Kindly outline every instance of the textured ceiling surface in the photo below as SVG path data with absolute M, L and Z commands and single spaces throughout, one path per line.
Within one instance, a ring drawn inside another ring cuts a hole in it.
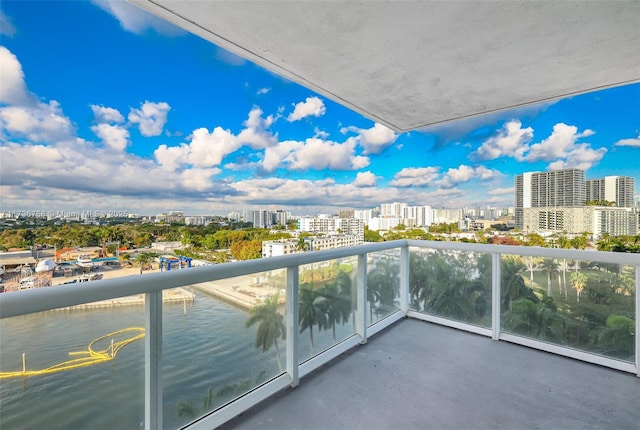
M 129 0 L 134 4 L 265 68 L 311 89 L 397 131 L 417 129 L 452 120 L 640 81 L 640 1 L 605 2 L 535 1 L 502 2 L 458 1 L 453 2 L 417 1 L 336 2 L 332 1 L 251 1 Z

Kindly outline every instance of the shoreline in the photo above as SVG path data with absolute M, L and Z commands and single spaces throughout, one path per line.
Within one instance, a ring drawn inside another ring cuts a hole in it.
M 284 302 L 284 291 L 273 286 L 256 276 L 243 276 L 194 284 L 163 291 L 163 303 L 183 303 L 184 306 L 195 301 L 195 294 L 185 288 L 192 288 L 246 311 L 250 311 L 266 299 L 275 295 L 281 295 L 279 302 Z M 144 305 L 144 294 L 120 297 L 107 300 L 76 305 L 52 310 L 53 311 L 67 311 Z M 90 273 L 102 274 L 102 279 L 111 279 L 137 275 L 142 277 L 146 274 L 160 272 L 159 268 L 141 271 L 139 267 L 125 267 L 108 265 L 99 267 Z M 44 275 L 51 282 L 51 286 L 44 286 L 39 288 L 49 288 L 68 283 L 78 279 L 82 274 L 72 276 L 59 276 L 55 277 Z M 17 280 L 16 285 L 9 289 L 5 293 L 17 292 Z

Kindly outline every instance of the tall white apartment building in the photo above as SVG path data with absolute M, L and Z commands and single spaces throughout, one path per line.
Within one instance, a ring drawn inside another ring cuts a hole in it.
M 403 213 L 402 218 L 411 219 L 415 221 L 414 225 L 417 227 L 427 227 L 431 225 L 433 221 L 432 212 L 431 206 L 408 206 L 403 209 Z
M 527 172 L 521 175 L 517 175 L 515 179 L 515 228 L 524 229 L 523 209 L 543 207 L 580 207 L 585 205 L 586 197 L 586 188 L 584 171 L 580 169 L 563 169 L 549 172 Z
M 399 225 L 403 225 L 409 228 L 415 227 L 415 221 L 416 220 L 412 219 L 393 217 L 375 217 L 370 219 L 369 225 L 369 229 L 373 231 L 384 231 L 393 229 Z
M 286 225 L 290 218 L 290 213 L 280 210 L 275 211 L 271 210 L 246 210 L 243 217 L 245 222 L 253 223 L 252 224 L 254 228 L 269 228 L 275 225 Z
M 354 213 L 354 218 L 363 220 L 364 224 L 364 225 L 368 226 L 369 225 L 369 221 L 373 216 L 373 212 L 372 208 L 367 210 L 355 210 Z
M 635 182 L 634 178 L 622 176 L 607 176 L 603 178 L 588 180 L 586 182 L 586 201 L 603 201 L 616 202 L 616 207 L 634 207 L 634 202 Z
M 211 223 L 213 219 L 211 218 L 213 217 L 205 216 L 185 216 L 184 219 L 185 225 L 205 226 Z
M 240 213 L 235 211 L 231 211 L 227 216 L 228 219 L 232 221 L 239 222 L 243 219 L 243 215 Z
M 380 217 L 389 217 L 402 218 L 404 214 L 404 210 L 407 206 L 407 203 L 401 203 L 396 202 L 392 203 L 386 204 L 381 204 L 380 209 Z

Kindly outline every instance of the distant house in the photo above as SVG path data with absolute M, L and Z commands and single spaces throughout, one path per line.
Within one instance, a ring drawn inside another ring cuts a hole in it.
M 88 254 L 90 258 L 100 258 L 104 257 L 104 253 L 103 248 L 95 246 L 97 247 L 71 248 L 63 248 L 56 251 L 56 261 L 72 261 L 77 260 L 79 255 Z

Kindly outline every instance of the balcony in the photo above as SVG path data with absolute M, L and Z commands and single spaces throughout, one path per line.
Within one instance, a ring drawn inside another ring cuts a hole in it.
M 0 387 L 2 402 L 0 426 L 10 428 L 243 428 L 443 428 L 586 427 L 633 428 L 640 419 L 636 400 L 640 396 L 638 324 L 640 256 L 599 252 L 403 240 L 339 249 L 4 294 L 0 296 Z M 68 307 L 144 293 L 144 306 L 109 307 L 78 311 Z M 163 303 L 163 290 L 185 287 L 197 293 L 195 303 Z M 218 287 L 235 293 L 221 302 Z M 245 296 L 250 303 L 264 303 L 249 310 L 239 298 Z

